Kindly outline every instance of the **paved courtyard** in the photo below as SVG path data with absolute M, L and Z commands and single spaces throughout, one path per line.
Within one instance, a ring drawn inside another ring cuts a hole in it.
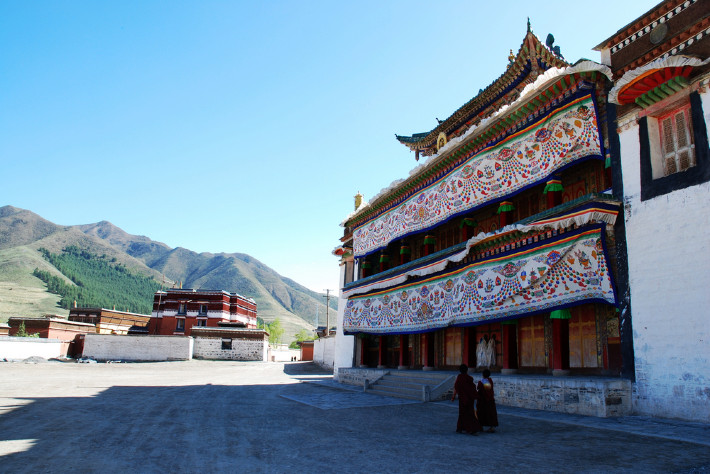
M 439 472 L 444 471 L 529 472 L 710 472 L 710 425 L 633 417 L 601 419 L 499 407 L 499 432 L 474 436 L 455 434 L 457 404 L 452 402 L 416 403 L 339 388 L 330 375 L 309 363 L 251 363 L 208 361 L 137 364 L 0 363 L 0 472 Z

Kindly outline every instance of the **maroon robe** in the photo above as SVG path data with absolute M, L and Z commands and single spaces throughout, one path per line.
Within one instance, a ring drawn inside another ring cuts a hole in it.
M 494 397 L 493 382 L 489 377 L 488 379 L 483 379 L 477 383 L 478 399 L 478 406 L 477 408 L 478 420 L 482 426 L 498 427 L 497 411 Z
M 454 389 L 454 396 L 458 395 L 459 399 L 459 412 L 456 431 L 460 432 L 464 431 L 468 433 L 473 434 L 483 430 L 476 417 L 475 407 L 474 405 L 475 401 L 478 397 L 476 389 L 472 377 L 467 374 L 459 374 L 455 382 Z

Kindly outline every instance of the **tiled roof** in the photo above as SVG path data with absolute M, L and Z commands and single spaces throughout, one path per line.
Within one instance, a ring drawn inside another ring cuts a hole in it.
M 532 32 L 528 31 L 516 56 L 510 62 L 506 71 L 491 84 L 457 110 L 430 132 L 412 134 L 411 136 L 396 135 L 397 140 L 406 145 L 413 150 L 425 150 L 435 146 L 439 133 L 451 134 L 469 126 L 468 121 L 474 122 L 488 115 L 489 109 L 497 109 L 504 104 L 498 102 L 508 93 L 527 79 L 534 70 L 543 71 L 553 67 L 568 67 L 568 63 L 550 51 Z

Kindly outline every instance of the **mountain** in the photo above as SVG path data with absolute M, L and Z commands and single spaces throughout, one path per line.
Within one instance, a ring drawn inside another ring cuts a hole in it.
M 44 247 L 55 254 L 71 244 L 99 256 L 106 256 L 136 272 L 149 276 L 169 287 L 180 281 L 184 288 L 207 289 L 221 289 L 254 298 L 257 303 L 258 316 L 268 322 L 279 318 L 285 330 L 284 342 L 289 342 L 291 335 L 303 328 L 312 330 L 317 316 L 319 325 L 325 325 L 326 311 L 323 295 L 312 291 L 290 279 L 282 276 L 253 257 L 239 253 L 198 253 L 180 247 L 173 248 L 145 237 L 129 234 L 107 221 L 77 226 L 59 226 L 30 211 L 9 206 L 0 207 L 0 322 L 14 315 L 30 316 L 48 313 L 67 314 L 66 310 L 56 307 L 57 297 L 46 292 L 46 285 L 31 274 L 36 267 L 63 278 L 59 271 L 43 259 L 38 249 Z M 331 298 L 331 325 L 337 310 L 337 298 Z

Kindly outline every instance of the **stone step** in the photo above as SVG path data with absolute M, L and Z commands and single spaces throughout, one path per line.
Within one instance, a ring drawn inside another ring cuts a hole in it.
M 417 393 L 421 394 L 423 389 L 421 388 L 424 386 L 404 386 L 393 384 L 381 384 L 379 383 L 371 387 L 373 389 L 380 389 L 392 392 L 401 393 Z
M 384 378 L 379 380 L 376 384 L 376 386 L 395 387 L 399 387 L 411 389 L 421 390 L 421 387 L 431 384 L 414 383 L 410 383 L 400 380 L 395 380 Z
M 409 399 L 421 401 L 422 397 L 421 391 L 410 390 L 408 391 L 395 391 L 388 388 L 375 385 L 368 390 L 367 393 L 375 394 L 379 395 L 388 396 L 399 398 Z
M 453 373 L 441 372 L 430 372 L 408 371 L 391 371 L 387 376 L 429 381 L 436 380 L 440 382 L 450 377 Z

